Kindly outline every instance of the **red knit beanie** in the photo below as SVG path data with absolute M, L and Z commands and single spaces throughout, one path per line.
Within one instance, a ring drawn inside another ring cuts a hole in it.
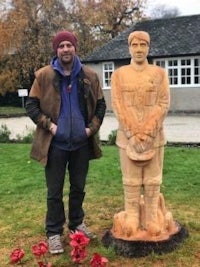
M 54 36 L 53 41 L 53 49 L 55 53 L 57 53 L 57 49 L 59 45 L 62 41 L 68 41 L 72 43 L 72 44 L 75 48 L 76 50 L 77 43 L 77 39 L 75 35 L 71 32 L 67 31 L 61 31 L 59 32 Z

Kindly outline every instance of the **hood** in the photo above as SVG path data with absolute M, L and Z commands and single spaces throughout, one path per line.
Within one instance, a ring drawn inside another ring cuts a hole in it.
M 71 79 L 72 79 L 77 76 L 77 75 L 80 71 L 82 67 L 82 65 L 78 56 L 76 55 L 75 54 L 74 59 L 73 66 L 71 75 Z M 55 56 L 51 61 L 51 63 L 50 63 L 53 69 L 57 71 L 63 76 L 65 76 L 63 68 L 59 61 L 57 56 Z

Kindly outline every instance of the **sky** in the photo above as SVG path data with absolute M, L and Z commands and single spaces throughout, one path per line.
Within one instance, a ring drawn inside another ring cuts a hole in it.
M 149 10 L 153 9 L 156 5 L 164 5 L 167 7 L 174 7 L 178 8 L 179 11 L 181 16 L 190 15 L 200 14 L 200 0 L 147 0 L 148 10 Z M 146 12 L 148 13 L 150 11 Z

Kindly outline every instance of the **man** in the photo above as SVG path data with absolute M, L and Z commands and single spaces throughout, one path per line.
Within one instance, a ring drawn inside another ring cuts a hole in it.
M 136 234 L 139 229 L 145 229 L 152 235 L 159 235 L 161 230 L 159 226 L 158 217 L 158 207 L 160 191 L 160 185 L 162 181 L 163 149 L 165 142 L 163 131 L 163 121 L 167 113 L 169 106 L 169 91 L 168 78 L 164 69 L 157 66 L 148 64 L 147 58 L 149 51 L 150 41 L 150 37 L 148 33 L 143 31 L 134 31 L 129 35 L 128 40 L 129 50 L 131 57 L 131 64 L 117 69 L 112 75 L 111 81 L 112 93 L 112 103 L 114 111 L 119 122 L 116 144 L 119 145 L 121 166 L 125 200 L 125 216 L 130 223 L 127 227 L 127 237 L 130 233 Z M 140 196 L 144 193 L 145 213 L 145 220 L 141 223 Z
M 68 227 L 72 232 L 77 231 L 82 231 L 87 237 L 91 238 L 92 234 L 83 223 L 84 213 L 82 206 L 85 194 L 84 190 L 87 176 L 90 159 L 101 157 L 101 151 L 96 140 L 95 134 L 97 133 L 102 123 L 105 114 L 106 106 L 102 90 L 96 73 L 89 68 L 82 65 L 79 58 L 76 54 L 77 42 L 77 38 L 72 32 L 66 31 L 62 31 L 57 33 L 53 39 L 53 48 L 56 55 L 52 59 L 51 64 L 40 69 L 35 74 L 35 79 L 31 88 L 26 104 L 27 113 L 37 126 L 32 146 L 31 157 L 42 163 L 45 167 L 45 172 L 47 188 L 46 234 L 48 239 L 49 249 L 52 254 L 61 253 L 64 251 L 61 241 L 61 236 L 63 232 L 63 227 L 66 220 L 65 215 L 63 199 L 63 191 L 66 169 L 68 169 L 70 186 L 69 192 L 68 213 Z

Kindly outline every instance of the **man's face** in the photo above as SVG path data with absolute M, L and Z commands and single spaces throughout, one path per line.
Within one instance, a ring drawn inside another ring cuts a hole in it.
M 137 38 L 133 38 L 133 39 L 129 47 L 129 51 L 133 61 L 138 64 L 142 64 L 146 59 L 149 52 L 149 46 L 147 42 Z
M 66 41 L 62 41 L 59 45 L 57 51 L 57 55 L 59 59 L 62 64 L 69 64 L 73 62 L 73 60 L 75 53 L 76 53 L 75 48 L 71 43 L 72 42 Z

